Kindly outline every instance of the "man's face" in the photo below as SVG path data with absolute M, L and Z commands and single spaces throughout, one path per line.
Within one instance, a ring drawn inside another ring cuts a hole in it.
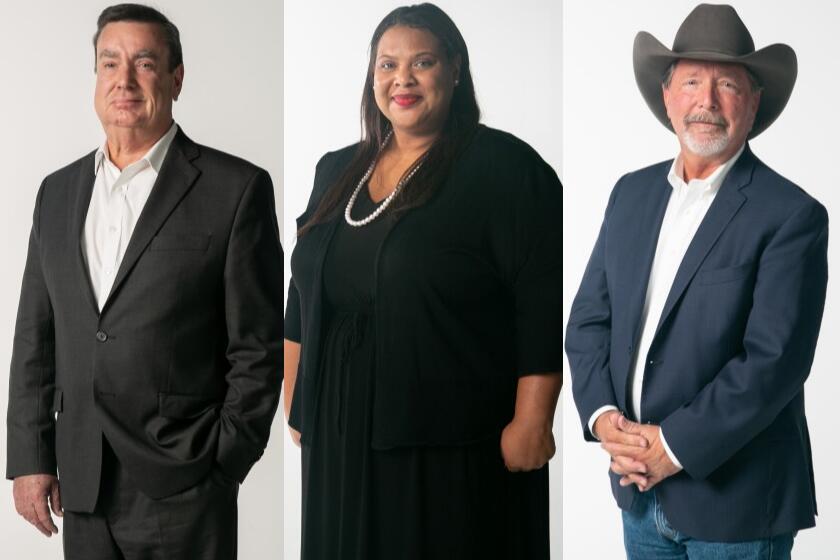
M 172 104 L 180 93 L 183 77 L 183 65 L 179 65 L 173 72 L 169 68 L 169 50 L 162 30 L 158 24 L 134 22 L 114 22 L 106 25 L 102 30 L 96 46 L 96 73 L 95 108 L 99 118 L 106 130 L 117 127 L 154 131 L 166 130 L 172 119 Z
M 668 116 L 680 142 L 682 149 L 705 159 L 725 160 L 734 155 L 746 139 L 752 127 L 760 99 L 760 92 L 754 91 L 745 67 L 737 64 L 704 62 L 680 60 L 673 71 L 670 84 L 662 89 Z

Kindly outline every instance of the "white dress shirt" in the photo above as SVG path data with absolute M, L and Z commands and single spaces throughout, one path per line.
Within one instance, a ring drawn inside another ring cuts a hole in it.
M 178 129 L 174 121 L 169 129 L 141 159 L 127 166 L 121 172 L 110 159 L 106 141 L 95 153 L 95 180 L 85 223 L 82 246 L 94 295 L 101 311 L 109 295 L 116 275 L 137 222 L 155 183 L 166 154 Z
M 645 302 L 641 318 L 641 336 L 636 347 L 636 354 L 629 378 L 632 389 L 632 394 L 630 414 L 637 420 L 641 418 L 642 392 L 646 359 L 668 296 L 680 265 L 691 242 L 729 171 L 744 150 L 743 146 L 733 157 L 718 167 L 706 179 L 693 179 L 686 183 L 683 179 L 683 163 L 681 155 L 674 160 L 667 178 L 672 190 L 661 227 L 648 283 Z M 664 448 L 670 459 L 679 469 L 683 468 L 665 440 L 665 435 L 660 431 L 660 437 Z M 595 421 L 603 412 L 617 408 L 609 405 L 600 408 L 591 416 L 588 425 L 592 434 Z

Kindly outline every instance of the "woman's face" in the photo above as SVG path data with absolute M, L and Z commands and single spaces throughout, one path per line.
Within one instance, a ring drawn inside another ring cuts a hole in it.
M 449 61 L 436 38 L 429 30 L 394 25 L 385 32 L 378 43 L 373 75 L 376 104 L 397 133 L 419 136 L 436 135 L 442 128 L 448 115 L 451 99 L 460 67 L 460 60 Z

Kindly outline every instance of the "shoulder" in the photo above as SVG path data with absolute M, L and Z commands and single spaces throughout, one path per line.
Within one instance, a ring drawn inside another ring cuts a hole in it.
M 192 160 L 193 164 L 203 172 L 207 173 L 215 178 L 222 178 L 226 180 L 230 178 L 237 177 L 247 181 L 258 175 L 267 174 L 264 169 L 241 157 L 207 146 L 199 144 L 193 144 L 197 150 L 198 157 Z
M 529 144 L 510 133 L 496 129 L 480 125 L 472 139 L 457 160 L 453 173 L 456 180 L 466 178 L 473 181 L 484 192 L 496 190 L 499 194 L 508 193 L 526 196 L 530 193 L 535 196 L 560 196 L 561 185 L 556 172 Z
M 521 139 L 510 133 L 483 125 L 479 125 L 465 152 L 465 157 L 488 162 L 492 162 L 494 166 L 515 164 L 546 166 L 548 165 L 532 146 Z
M 824 206 L 805 190 L 797 184 L 783 176 L 767 165 L 753 154 L 754 164 L 752 179 L 748 187 L 743 190 L 748 197 L 763 201 L 764 204 L 777 208 L 787 213 L 794 214 L 805 209 L 818 212 L 825 213 Z
M 327 152 L 320 158 L 316 165 L 315 175 L 316 187 L 318 182 L 324 182 L 329 183 L 335 180 L 340 173 L 350 164 L 359 146 L 359 143 L 355 143 L 337 150 Z
M 67 184 L 72 181 L 77 180 L 81 173 L 87 170 L 92 174 L 94 158 L 96 151 L 95 149 L 87 154 L 55 171 L 46 176 L 43 182 L 44 188 L 55 188 L 55 186 L 62 186 Z

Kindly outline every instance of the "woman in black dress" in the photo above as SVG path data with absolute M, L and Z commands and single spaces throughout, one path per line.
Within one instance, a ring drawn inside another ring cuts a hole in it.
M 302 443 L 303 475 L 302 559 L 334 560 L 549 559 L 547 460 L 555 453 L 551 428 L 561 381 L 561 186 L 554 171 L 526 144 L 509 134 L 480 125 L 466 45 L 451 19 L 436 6 L 424 4 L 394 10 L 375 29 L 362 104 L 363 138 L 358 144 L 325 155 L 318 164 L 313 191 L 306 211 L 299 219 L 285 323 L 286 408 L 293 434 Z

